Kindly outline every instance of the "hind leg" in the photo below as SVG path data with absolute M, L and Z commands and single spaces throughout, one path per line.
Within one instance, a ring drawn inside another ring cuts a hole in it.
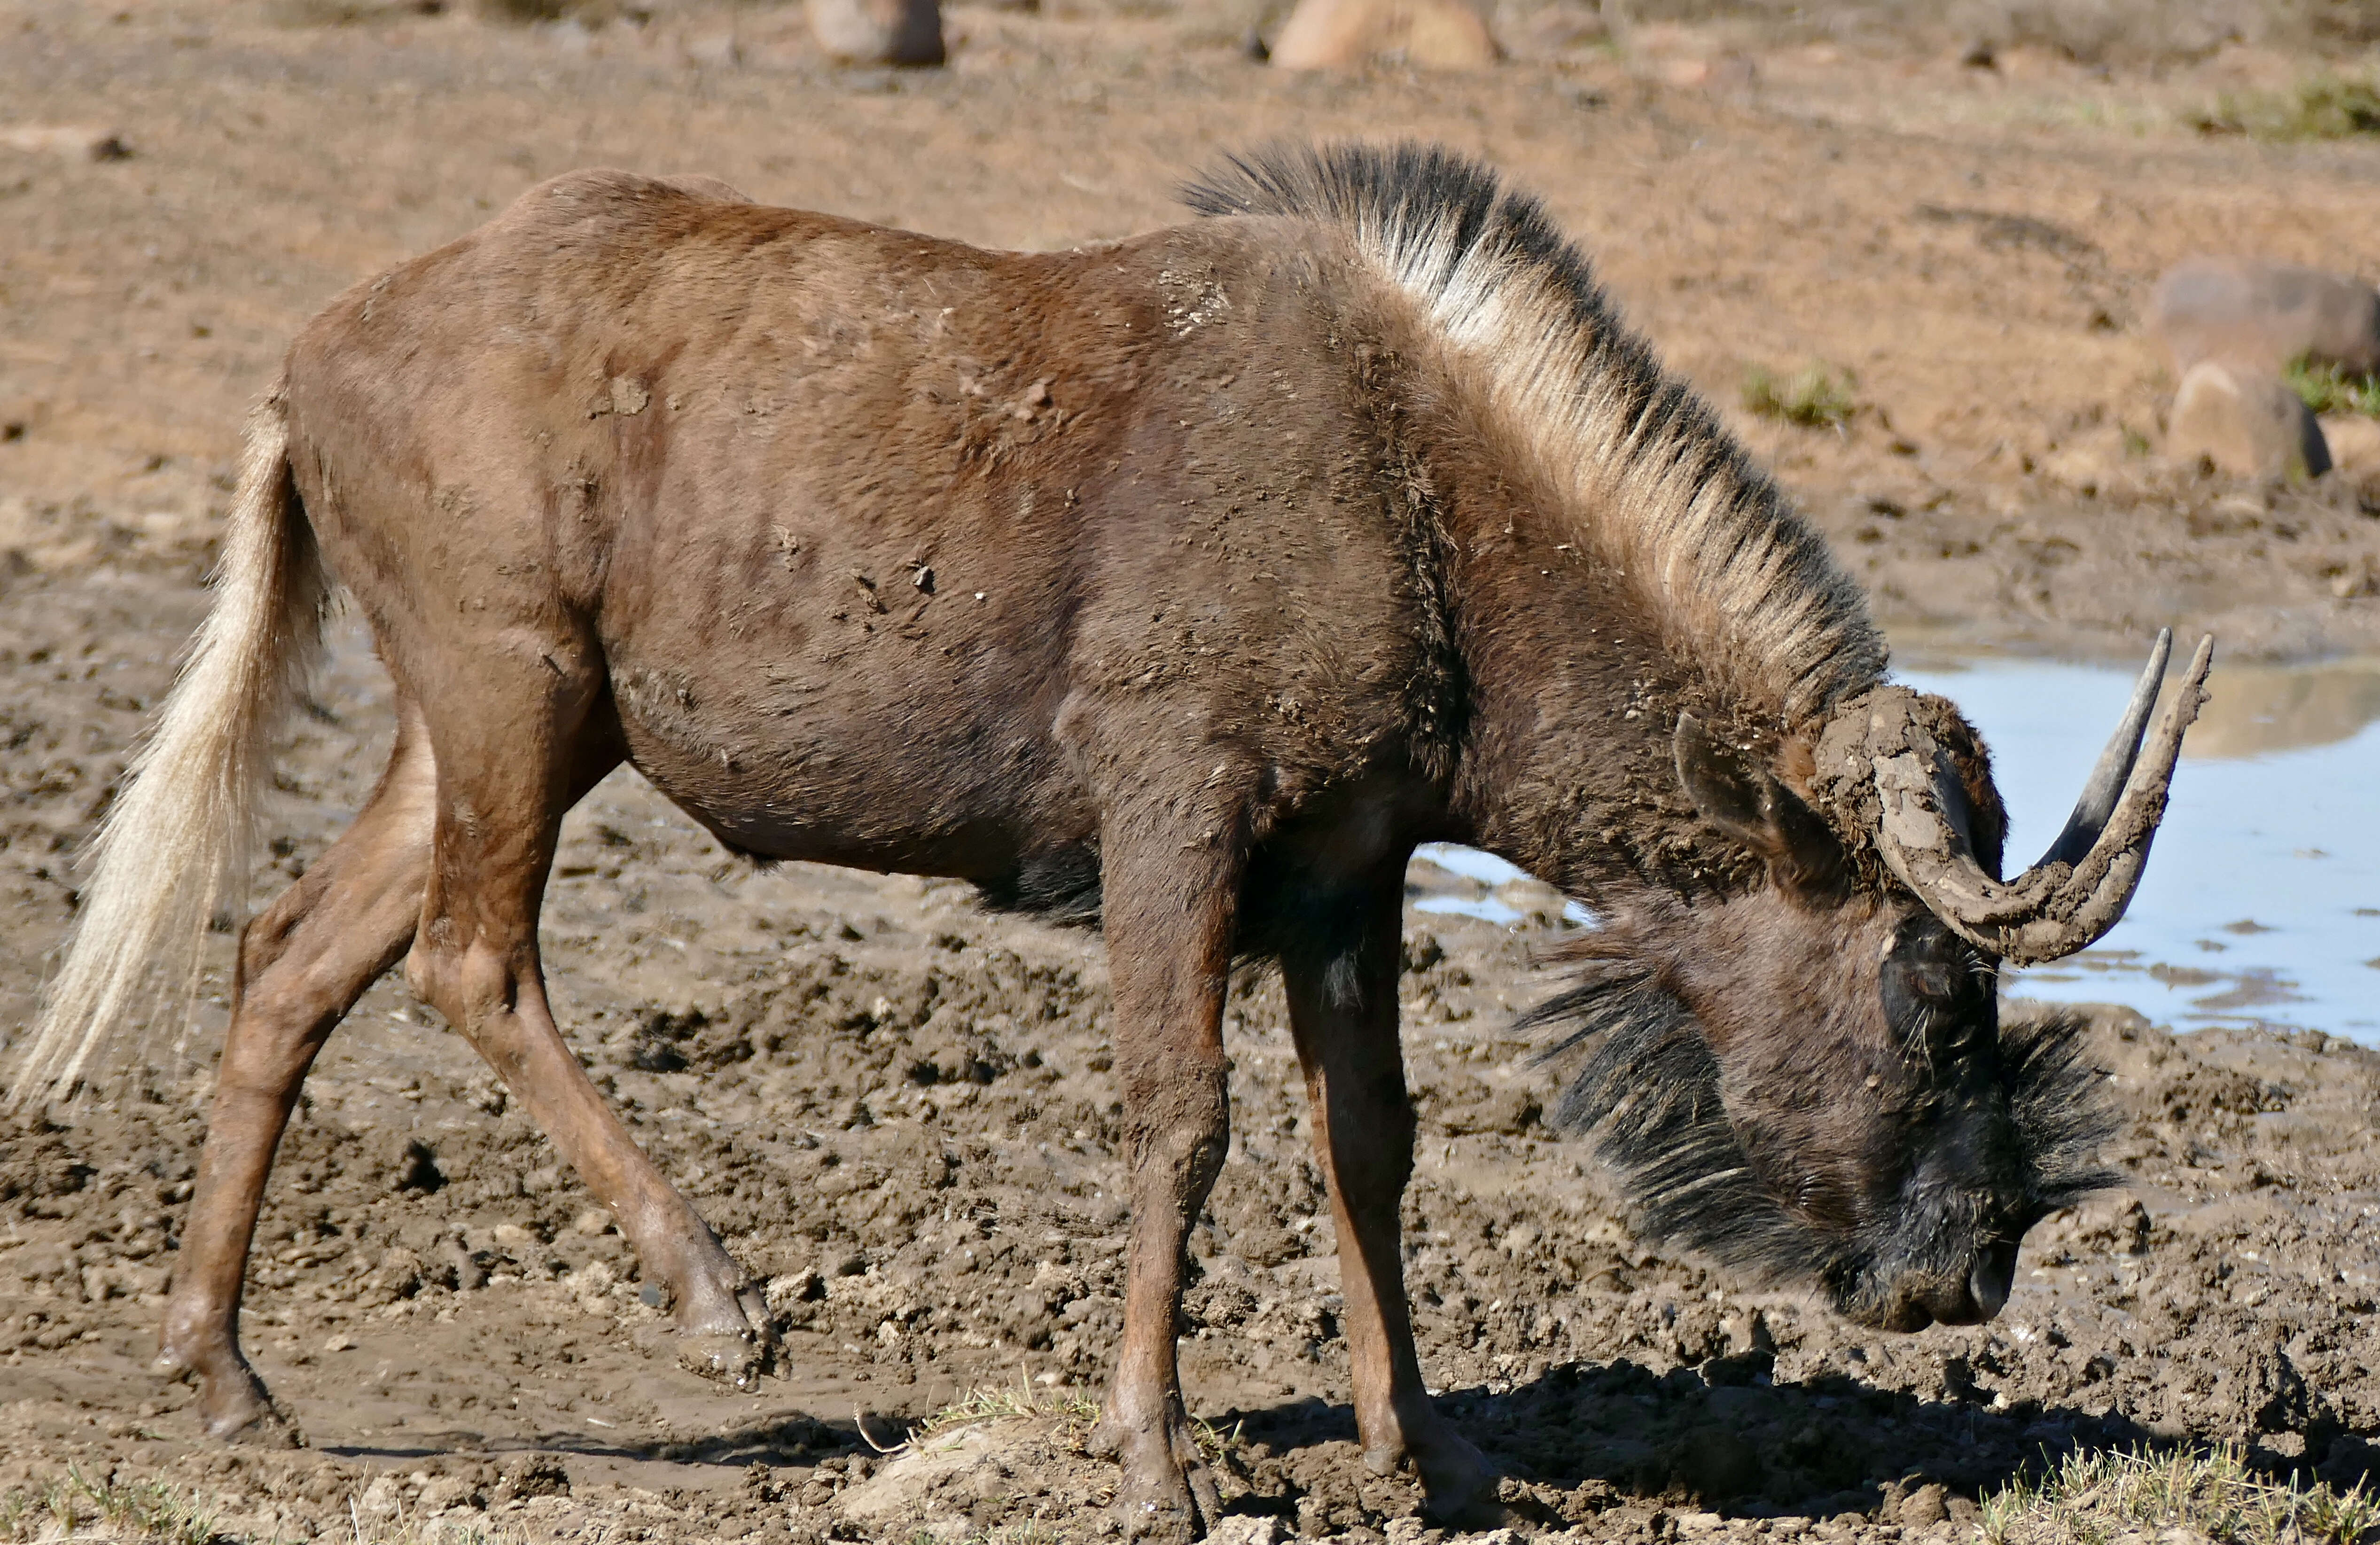
M 537 943 L 539 911 L 562 815 L 622 754 L 593 651 L 558 645 L 513 671 L 507 656 L 491 653 L 470 661 L 471 678 L 429 707 L 439 772 L 431 877 L 407 971 L 413 987 L 478 1049 L 615 1220 L 649 1273 L 672 1290 L 683 1362 L 744 1384 L 756 1371 L 771 1326 L 760 1295 L 712 1232 L 640 1150 L 561 1036 L 547 1002 Z
M 390 764 L 362 813 L 317 864 L 249 926 L 240 941 L 233 1016 L 222 1054 L 191 1209 L 184 1227 L 156 1366 L 169 1375 L 196 1378 L 201 1427 L 212 1437 L 227 1437 L 273 1414 L 264 1388 L 246 1361 L 238 1344 L 239 1302 L 250 1243 L 273 1157 L 305 1076 L 332 1030 L 368 987 L 402 956 L 413 935 L 428 872 L 435 773 L 419 716 L 405 712 Z

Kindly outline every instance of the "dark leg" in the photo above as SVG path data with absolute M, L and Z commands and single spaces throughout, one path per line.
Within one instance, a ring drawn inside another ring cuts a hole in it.
M 1115 1378 L 1095 1441 L 1120 1459 L 1124 1474 L 1120 1507 L 1133 1537 L 1194 1539 L 1220 1516 L 1216 1488 L 1196 1450 L 1180 1390 L 1175 1330 L 1183 1292 L 1188 1235 L 1215 1179 L 1227 1145 L 1229 1113 L 1220 1028 L 1240 866 L 1235 820 L 1184 833 L 1167 820 L 1135 832 L 1111 821 L 1104 840 L 1105 928 L 1114 1003 L 1116 1069 L 1123 1094 L 1132 1211 L 1123 1336 Z
M 1344 918 L 1344 928 L 1284 955 L 1283 969 L 1292 1026 L 1305 1080 L 1317 1150 L 1329 1186 L 1338 1240 L 1356 1416 L 1367 1464 L 1382 1475 L 1409 1461 L 1418 1472 L 1433 1513 L 1447 1517 L 1473 1504 L 1494 1478 L 1487 1460 L 1435 1411 L 1422 1380 L 1402 1273 L 1400 1201 L 1413 1166 L 1415 1118 L 1402 1064 L 1398 1017 L 1402 886 L 1401 871 Z
M 208 1436 L 225 1438 L 273 1413 L 264 1388 L 237 1344 L 239 1305 L 248 1255 L 273 1157 L 307 1071 L 332 1030 L 361 994 L 403 955 L 414 933 L 428 870 L 434 770 L 418 716 L 404 711 L 392 760 L 370 803 L 334 845 L 243 932 L 231 1021 L 221 1060 L 197 1182 L 162 1330 L 158 1369 L 199 1381 L 199 1417 Z
M 601 698 L 601 671 L 590 653 L 558 643 L 519 669 L 487 656 L 469 662 L 470 677 L 429 710 L 440 773 L 430 884 L 407 969 L 413 987 L 480 1051 L 600 1201 L 611 1210 L 648 1271 L 670 1287 L 686 1366 L 745 1384 L 757 1375 L 771 1322 L 759 1293 L 702 1220 L 638 1147 L 560 1034 L 547 1004 L 537 945 L 538 915 L 562 815 L 618 758 L 616 734 Z

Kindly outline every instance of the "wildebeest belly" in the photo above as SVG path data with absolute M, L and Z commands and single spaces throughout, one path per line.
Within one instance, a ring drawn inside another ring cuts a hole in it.
M 659 788 L 735 848 L 756 856 L 963 877 L 999 890 L 1050 848 L 1088 845 L 1096 835 L 1096 813 L 1047 733 L 1055 711 L 1034 684 L 1032 664 L 991 647 L 948 658 L 902 639 L 842 651 L 796 639 L 783 653 L 762 650 L 708 655 L 649 653 L 627 640 L 612 651 L 613 693 L 633 761 Z

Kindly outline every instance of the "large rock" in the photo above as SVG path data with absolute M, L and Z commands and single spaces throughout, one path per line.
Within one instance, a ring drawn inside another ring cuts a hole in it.
M 807 16 L 813 33 L 823 49 L 839 63 L 860 65 L 938 66 L 946 59 L 939 0 L 807 0 Z
M 2380 471 L 2380 420 L 2357 414 L 2324 415 L 2319 421 L 2323 435 L 2334 468 L 2363 479 Z
M 1354 67 L 1374 59 L 1399 58 L 1416 67 L 1451 69 L 1482 67 L 1495 63 L 1500 53 L 1480 12 L 1462 0 L 1301 0 L 1271 45 L 1270 61 L 1277 67 L 1305 70 Z
M 18 125 L 0 128 L 0 150 L 97 161 L 127 160 L 133 152 L 116 130 L 98 126 Z
M 2277 376 L 2208 359 L 2192 366 L 2182 378 L 2168 424 L 2168 453 L 2180 460 L 2205 459 L 2221 470 L 2243 477 L 2313 477 L 2329 470 L 2331 460 L 2318 421 L 2298 395 Z
M 2380 294 L 2355 278 L 2299 266 L 2248 259 L 2197 257 L 2184 261 L 2162 276 L 2150 298 L 2148 326 L 2172 355 L 2177 371 L 2186 371 L 2202 360 L 2216 359 L 2256 371 L 2277 371 L 2299 358 L 2360 373 L 2380 370 Z

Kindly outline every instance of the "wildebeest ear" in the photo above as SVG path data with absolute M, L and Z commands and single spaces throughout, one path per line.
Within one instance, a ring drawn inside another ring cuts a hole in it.
M 1840 845 L 1813 809 L 1768 772 L 1712 738 L 1693 715 L 1681 713 L 1674 739 L 1675 761 L 1681 784 L 1703 818 L 1763 858 L 1779 885 L 1805 894 L 1839 888 L 1846 863 Z

